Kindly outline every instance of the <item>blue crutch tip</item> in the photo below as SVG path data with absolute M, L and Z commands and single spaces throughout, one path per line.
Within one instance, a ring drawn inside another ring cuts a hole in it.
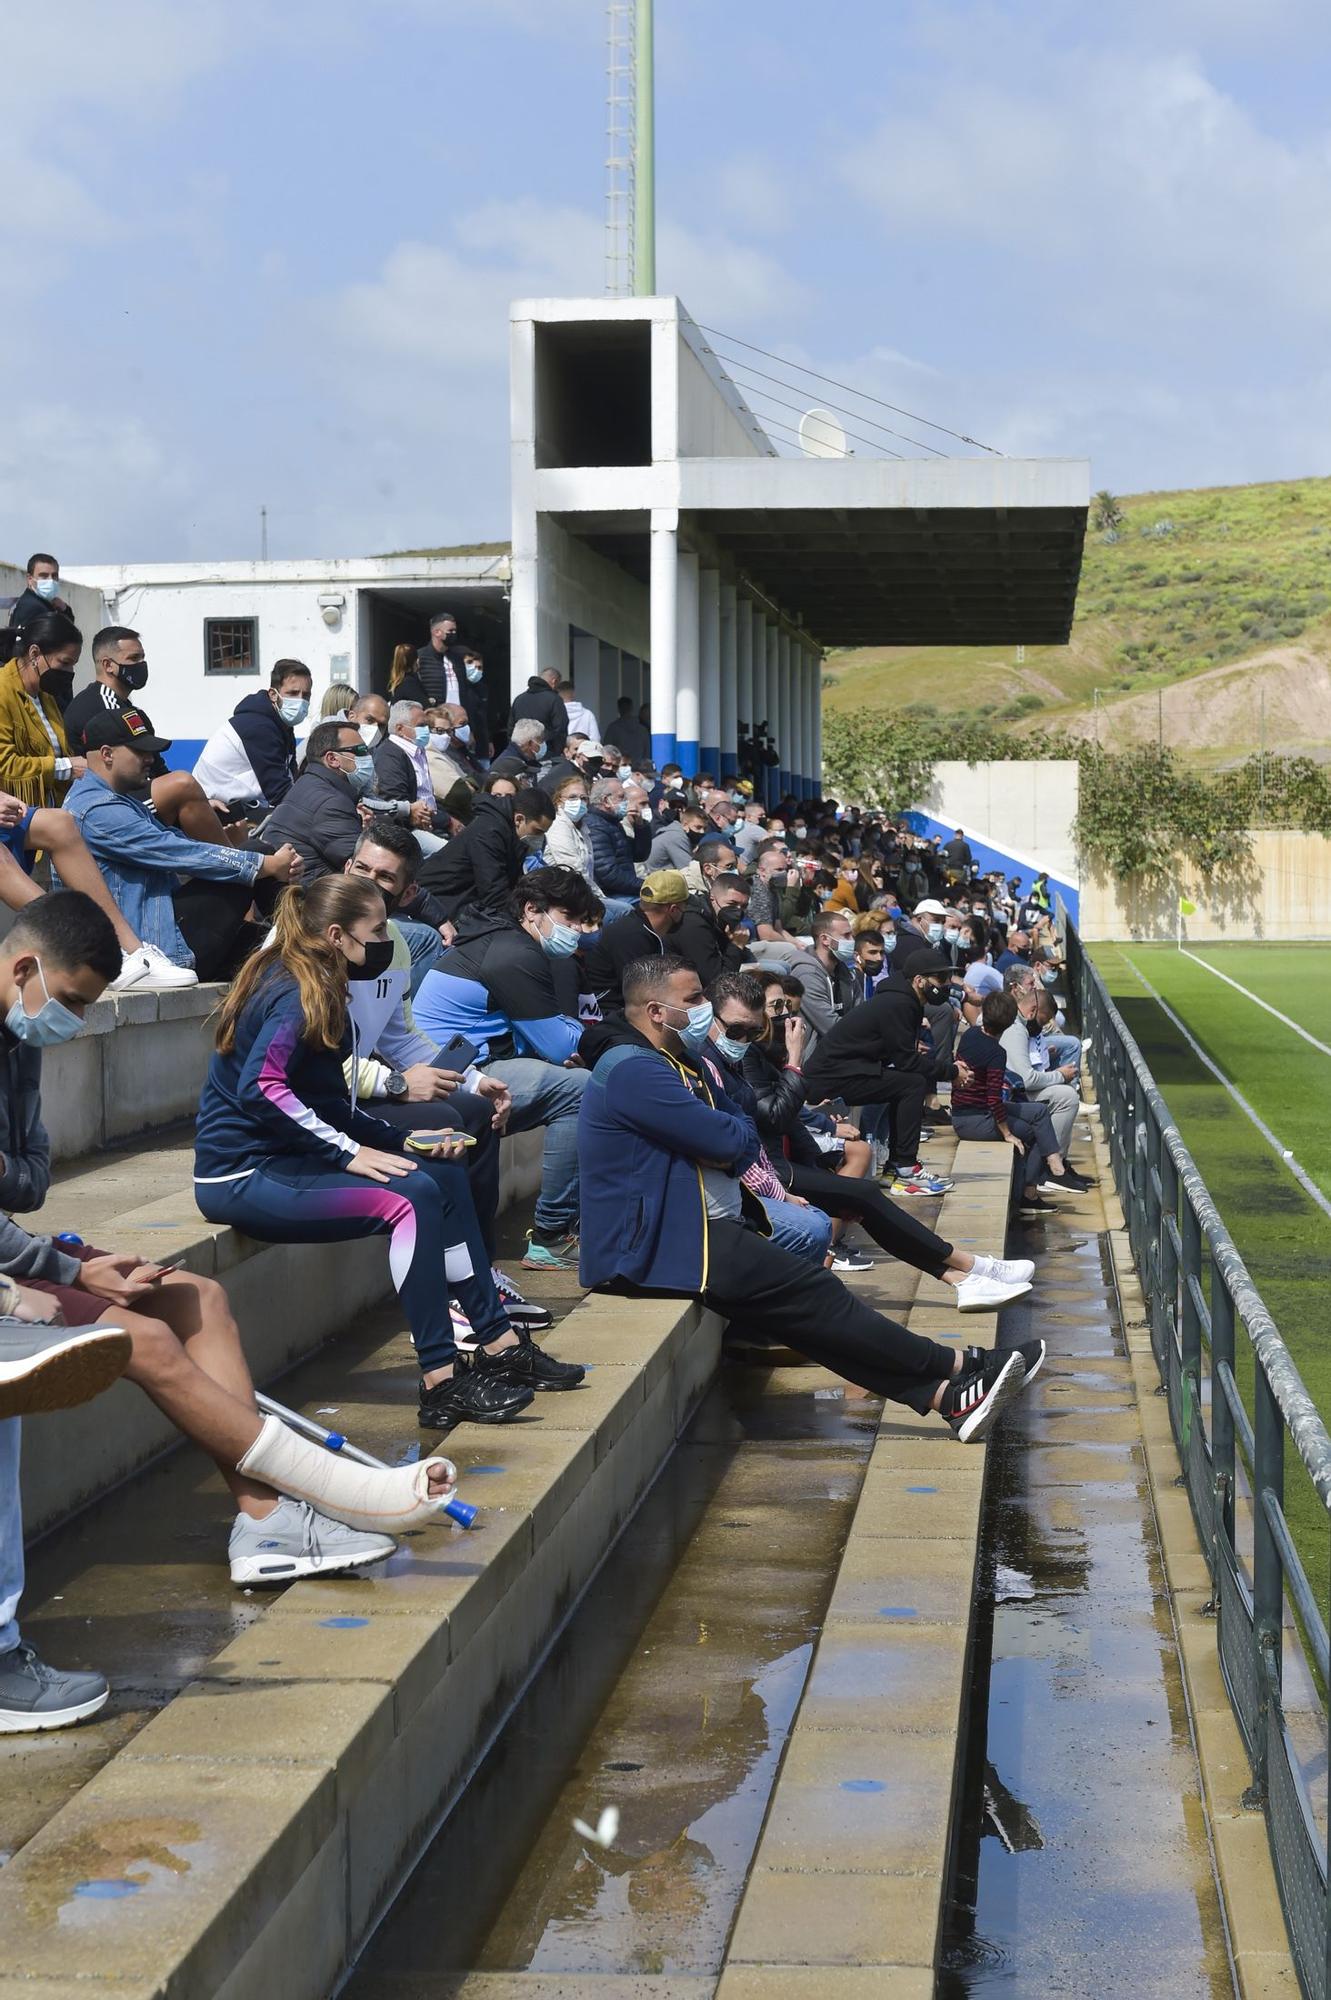
M 477 1518 L 478 1508 L 455 1497 L 444 1503 L 443 1512 L 464 1528 L 470 1528 Z

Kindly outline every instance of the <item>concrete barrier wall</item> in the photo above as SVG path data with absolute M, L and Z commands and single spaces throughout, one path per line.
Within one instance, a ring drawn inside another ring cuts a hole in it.
M 43 1061 L 43 1112 L 56 1162 L 70 1160 L 194 1116 L 212 1048 L 211 1016 L 225 990 L 219 985 L 203 985 L 193 988 L 108 996 L 88 1009 L 84 1033 L 74 1041 L 48 1051 Z
M 1174 872 L 1160 884 L 1148 885 L 1139 878 L 1115 879 L 1100 871 L 1083 876 L 1079 930 L 1084 940 L 1194 941 L 1299 941 L 1331 938 L 1331 839 L 1319 833 L 1263 829 L 1252 832 L 1252 860 L 1209 882 L 1181 858 Z M 1180 914 L 1180 897 L 1196 905 L 1194 913 Z

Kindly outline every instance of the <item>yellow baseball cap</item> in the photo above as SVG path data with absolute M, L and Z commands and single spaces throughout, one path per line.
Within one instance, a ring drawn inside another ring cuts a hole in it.
M 682 873 L 676 870 L 664 869 L 653 872 L 644 879 L 640 891 L 640 902 L 656 905 L 682 905 L 688 901 L 689 889 Z

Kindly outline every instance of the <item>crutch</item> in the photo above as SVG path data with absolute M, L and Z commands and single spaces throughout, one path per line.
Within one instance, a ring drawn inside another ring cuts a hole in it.
M 381 1461 L 349 1442 L 344 1434 L 326 1429 L 315 1421 L 281 1404 L 264 1393 L 256 1391 L 256 1401 L 262 1413 L 277 1417 L 297 1431 L 328 1449 L 372 1469 L 388 1469 Z M 479 1509 L 454 1496 L 442 1504 L 442 1511 L 463 1528 L 470 1528 L 474 1525 Z

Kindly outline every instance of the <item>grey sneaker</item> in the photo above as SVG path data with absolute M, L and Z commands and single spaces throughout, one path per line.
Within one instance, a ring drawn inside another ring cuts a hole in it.
M 31 1646 L 21 1642 L 16 1648 L 0 1656 L 0 1734 L 46 1731 L 67 1727 L 96 1713 L 107 1701 L 110 1690 L 106 1679 L 98 1673 L 64 1671 L 44 1664 Z
M 364 1567 L 388 1557 L 396 1546 L 389 1537 L 350 1528 L 316 1512 L 306 1503 L 283 1497 L 271 1514 L 261 1521 L 238 1514 L 229 1539 L 230 1580 L 237 1585 L 277 1585 L 308 1576 L 338 1573 Z
M 132 1342 L 128 1333 L 112 1325 L 92 1325 L 73 1328 L 31 1323 L 3 1316 L 0 1320 L 0 1418 L 56 1411 L 88 1401 L 113 1385 L 129 1363 Z

